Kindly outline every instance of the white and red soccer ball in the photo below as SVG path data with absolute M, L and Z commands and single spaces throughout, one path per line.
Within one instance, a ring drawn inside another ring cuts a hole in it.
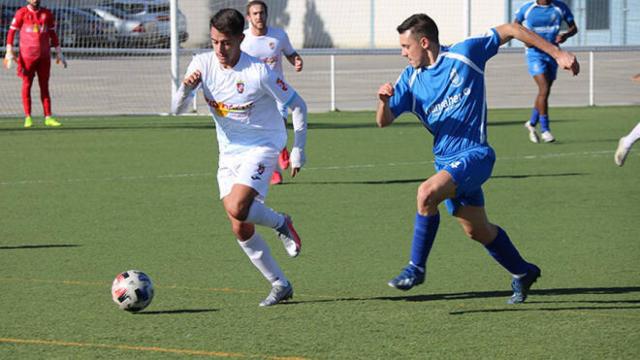
M 145 309 L 151 302 L 154 296 L 154 290 L 151 278 L 142 271 L 134 270 L 129 270 L 117 275 L 113 282 L 111 292 L 113 301 L 118 305 L 120 309 L 132 312 L 136 312 Z

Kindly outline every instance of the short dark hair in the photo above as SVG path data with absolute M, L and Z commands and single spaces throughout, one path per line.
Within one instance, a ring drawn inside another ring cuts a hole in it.
M 245 21 L 243 16 L 240 12 L 235 9 L 226 8 L 220 10 L 211 18 L 210 23 L 210 28 L 215 28 L 220 32 L 228 35 L 237 36 L 242 34 L 244 30 L 245 25 Z
M 425 14 L 414 14 L 402 22 L 397 28 L 398 33 L 401 34 L 407 31 L 407 30 L 411 30 L 412 34 L 418 38 L 424 37 L 439 44 L 439 33 L 438 28 L 434 20 Z
M 246 12 L 248 16 L 249 14 L 249 10 L 252 6 L 256 5 L 260 5 L 264 8 L 265 14 L 268 14 L 268 8 L 265 2 L 260 0 L 252 0 L 254 1 L 250 1 L 246 6 Z

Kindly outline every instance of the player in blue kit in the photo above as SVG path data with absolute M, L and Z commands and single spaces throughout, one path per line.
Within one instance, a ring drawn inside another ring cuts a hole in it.
M 515 22 L 522 25 L 539 35 L 546 40 L 556 45 L 563 43 L 569 38 L 576 34 L 578 30 L 569 7 L 561 1 L 555 0 L 535 0 L 524 3 L 515 14 Z M 548 54 L 536 47 L 527 47 L 526 56 L 529 74 L 533 77 L 538 87 L 538 93 L 535 100 L 530 120 L 525 123 L 525 127 L 528 131 L 530 142 L 539 143 L 540 139 L 536 131 L 536 125 L 540 122 L 541 136 L 543 141 L 548 143 L 556 140 L 550 131 L 548 108 L 548 100 L 551 88 L 556 76 L 558 66 L 555 60 Z M 560 33 L 560 28 L 562 21 L 566 22 L 568 27 L 566 32 Z
M 408 58 L 409 64 L 394 85 L 387 83 L 379 87 L 376 120 L 379 127 L 389 126 L 401 113 L 410 112 L 416 115 L 429 132 L 433 134 L 436 173 L 419 186 L 417 194 L 417 209 L 410 261 L 400 275 L 390 281 L 389 286 L 405 291 L 424 282 L 426 273 L 426 261 L 436 235 L 440 221 L 438 205 L 445 201 L 448 211 L 459 221 L 467 236 L 483 244 L 491 256 L 513 276 L 512 285 L 513 293 L 508 303 L 521 303 L 525 301 L 529 289 L 541 274 L 540 268 L 523 259 L 503 229 L 489 222 L 485 211 L 482 184 L 490 177 L 495 160 L 494 152 L 487 142 L 487 114 L 484 72 L 486 62 L 495 55 L 501 45 L 514 38 L 536 47 L 549 54 L 564 68 L 572 71 L 575 76 L 579 71 L 579 64 L 573 54 L 563 51 L 519 24 L 505 24 L 492 29 L 483 36 L 469 38 L 450 47 L 440 45 L 437 24 L 425 14 L 415 14 L 405 20 L 397 29 L 403 56 Z

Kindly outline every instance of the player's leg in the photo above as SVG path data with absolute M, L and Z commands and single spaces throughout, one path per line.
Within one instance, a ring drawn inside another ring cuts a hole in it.
M 223 198 L 223 204 L 231 223 L 232 230 L 237 239 L 239 245 L 256 268 L 272 286 L 270 293 L 260 304 L 260 306 L 270 306 L 291 298 L 293 294 L 293 287 L 286 277 L 271 253 L 268 245 L 259 233 L 255 231 L 255 225 L 248 220 L 251 206 L 258 194 L 255 190 L 245 185 L 236 184 L 228 195 Z
M 49 85 L 51 62 L 49 58 L 45 58 L 40 60 L 36 69 L 37 73 L 40 90 L 40 96 L 43 107 L 45 118 L 45 126 L 56 127 L 61 125 L 52 115 L 51 97 L 50 96 Z
M 623 137 L 619 139 L 618 146 L 615 153 L 614 158 L 615 163 L 619 166 L 623 166 L 627 156 L 633 144 L 640 139 L 640 123 L 638 123 L 631 131 L 630 133 Z
M 552 85 L 556 78 L 557 70 L 557 63 L 552 59 L 547 59 L 543 61 L 543 66 L 544 72 L 536 77 L 539 88 L 538 100 L 540 103 L 540 107 L 538 107 L 540 114 L 539 118 L 540 122 L 542 140 L 547 143 L 554 142 L 555 138 L 551 133 L 548 107 L 548 101 Z
M 28 128 L 32 127 L 32 119 L 31 115 L 32 107 L 31 90 L 33 82 L 35 76 L 35 72 L 32 64 L 25 62 L 23 58 L 19 58 L 18 62 L 17 73 L 22 80 L 21 96 L 22 100 L 23 108 L 25 115 L 24 127 Z
M 271 150 L 265 151 L 257 150 L 252 153 L 233 160 L 231 165 L 226 164 L 230 161 L 221 157 L 221 162 L 218 177 L 225 209 L 230 217 L 239 221 L 251 223 L 268 227 L 274 229 L 278 237 L 282 241 L 289 256 L 294 257 L 298 255 L 301 249 L 301 240 L 294 228 L 290 215 L 278 213 L 265 205 L 262 199 L 266 198 L 269 184 L 268 180 L 276 165 L 278 153 Z M 232 179 L 230 184 L 228 179 Z
M 507 233 L 501 228 L 489 222 L 485 210 L 484 206 L 463 206 L 458 209 L 454 215 L 458 220 L 466 235 L 470 238 L 484 245 L 489 254 L 504 268 L 513 276 L 512 287 L 514 293 L 508 303 L 521 303 L 525 301 L 530 287 L 537 279 L 541 273 L 540 269 L 535 265 L 529 263 L 524 260 L 510 239 Z
M 402 290 L 408 290 L 415 286 L 424 282 L 426 271 L 426 262 L 436 236 L 440 220 L 438 205 L 447 198 L 455 196 L 456 186 L 450 173 L 444 170 L 440 170 L 434 175 L 422 183 L 419 187 L 417 193 L 417 211 L 415 216 L 413 237 L 409 264 L 404 268 L 400 274 L 388 283 L 389 286 Z

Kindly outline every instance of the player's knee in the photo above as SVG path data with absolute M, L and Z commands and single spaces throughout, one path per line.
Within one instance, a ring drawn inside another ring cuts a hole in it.
M 438 192 L 434 187 L 427 183 L 423 183 L 419 188 L 417 194 L 417 202 L 418 212 L 423 215 L 427 214 L 430 215 L 437 213 L 437 207 L 440 201 L 438 199 Z
M 225 209 L 228 215 L 232 218 L 239 221 L 244 221 L 248 218 L 249 210 L 250 206 L 244 202 L 231 199 L 231 200 L 225 202 Z
M 241 240 L 247 240 L 253 236 L 255 229 L 253 225 L 249 223 L 239 222 L 232 222 L 232 231 L 237 238 Z

